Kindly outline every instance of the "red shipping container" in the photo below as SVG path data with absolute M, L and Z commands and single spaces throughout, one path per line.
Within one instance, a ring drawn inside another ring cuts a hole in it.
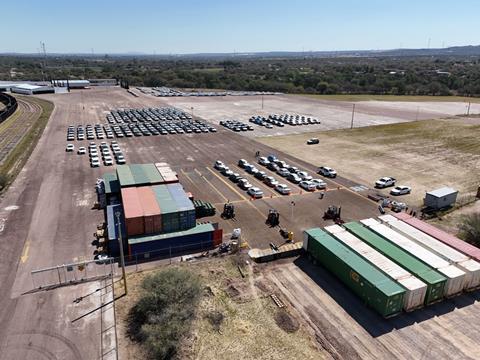
M 457 251 L 461 252 L 477 261 L 480 261 L 480 249 L 462 240 L 419 219 L 413 217 L 405 213 L 398 213 L 393 215 L 408 224 L 427 234 L 436 239 L 457 250 Z
M 221 229 L 215 229 L 213 233 L 213 242 L 214 246 L 219 246 L 223 241 L 223 230 Z
M 161 211 L 158 205 L 155 194 L 153 190 L 150 186 L 145 186 L 137 188 L 140 201 L 143 211 L 144 220 L 145 234 L 151 234 L 161 232 L 162 228 Z
M 143 209 L 140 200 L 138 196 L 137 188 L 133 187 L 121 189 L 122 200 L 126 225 L 127 234 L 131 236 L 144 234 L 144 230 Z

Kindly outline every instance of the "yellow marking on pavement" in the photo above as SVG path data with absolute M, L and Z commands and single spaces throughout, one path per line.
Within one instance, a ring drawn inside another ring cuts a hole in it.
M 256 178 L 254 177 L 256 176 L 246 173 L 249 175 L 253 178 L 253 180 L 264 187 L 266 187 L 271 194 L 272 195 L 267 196 L 265 193 L 265 198 L 275 198 L 280 196 L 276 194 L 273 189 L 271 189 L 268 185 Z M 243 170 L 245 173 L 246 171 L 234 165 L 236 169 L 240 170 L 238 171 Z
M 240 193 L 233 187 L 227 182 L 212 170 L 208 167 L 205 168 L 208 170 L 215 176 L 219 179 L 233 191 L 239 195 L 242 199 L 246 200 L 249 205 L 254 209 L 265 219 L 267 219 L 266 215 L 264 214 L 252 203 L 254 201 L 248 201 L 248 200 L 245 196 Z
M 206 167 L 206 169 L 219 179 L 241 198 L 244 200 L 248 200 L 247 198 L 236 189 L 230 184 L 227 182 L 221 177 L 211 169 L 208 167 Z
M 182 169 L 180 170 L 183 175 L 193 184 L 195 184 L 193 181 L 186 172 Z
M 194 171 L 210 185 L 224 200 L 226 202 L 228 202 L 228 200 L 213 184 L 202 174 L 195 168 Z
M 20 257 L 22 263 L 25 263 L 27 261 L 28 257 L 29 250 L 30 246 L 30 242 L 31 241 L 27 240 L 24 246 L 22 253 L 21 258 Z

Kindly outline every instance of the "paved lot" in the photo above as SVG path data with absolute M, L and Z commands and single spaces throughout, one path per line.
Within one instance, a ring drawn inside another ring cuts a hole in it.
M 273 96 L 263 96 L 263 107 L 262 109 L 262 96 L 203 97 L 168 97 L 163 100 L 190 113 L 200 116 L 216 124 L 221 120 L 232 119 L 246 122 L 253 115 L 284 114 L 284 113 L 317 117 L 321 122 L 319 125 L 275 127 L 271 130 L 254 124 L 255 131 L 242 133 L 246 136 L 269 136 L 290 134 L 346 128 L 350 128 L 352 117 L 352 102 L 347 102 L 327 100 L 291 95 L 277 95 Z M 400 102 L 378 101 L 364 101 L 355 103 L 354 127 L 384 124 L 443 117 L 461 114 L 465 114 L 467 104 L 459 102 Z M 480 104 L 471 104 L 470 113 L 480 113 Z M 142 93 L 141 97 L 152 97 Z
M 89 168 L 88 157 L 65 152 L 67 125 L 74 124 L 104 123 L 106 114 L 112 109 L 122 107 L 163 106 L 164 102 L 156 98 L 143 96 L 137 98 L 120 89 L 105 88 L 73 92 L 69 94 L 49 95 L 41 96 L 54 102 L 56 107 L 43 135 L 31 157 L 15 182 L 0 201 L 0 249 L 3 259 L 0 265 L 0 359 L 20 358 L 25 359 L 51 358 L 66 359 L 99 359 L 101 344 L 101 313 L 95 312 L 72 324 L 73 319 L 98 307 L 100 294 L 89 296 L 77 304 L 72 301 L 101 287 L 101 283 L 97 282 L 26 295 L 21 295 L 32 288 L 31 270 L 83 259 L 91 259 L 93 255 L 92 234 L 97 224 L 103 220 L 102 212 L 93 210 L 95 180 L 114 167 Z M 219 221 L 227 234 L 237 227 L 242 228 L 243 237 L 251 247 L 268 247 L 269 242 L 282 243 L 278 230 L 267 227 L 264 222 L 269 208 L 275 208 L 281 213 L 280 225 L 293 231 L 298 240 L 304 228 L 325 225 L 321 215 L 329 204 L 342 205 L 342 218 L 352 220 L 372 216 L 377 213 L 376 204 L 365 198 L 363 190 L 357 192 L 351 189 L 358 184 L 339 177 L 335 182 L 328 181 L 328 191 L 324 199 L 319 199 L 319 193 L 300 193 L 300 187 L 290 185 L 296 194 L 283 198 L 249 176 L 250 181 L 263 189 L 267 195 L 265 199 L 252 201 L 236 186 L 213 169 L 214 160 L 220 159 L 233 168 L 240 157 L 253 162 L 255 152 L 259 150 L 263 156 L 273 152 L 287 162 L 312 173 L 316 170 L 313 165 L 271 149 L 248 138 L 220 128 L 218 133 L 156 136 L 122 139 L 117 140 L 125 153 L 128 163 L 169 162 L 178 173 L 181 183 L 198 198 L 215 203 L 219 214 L 226 200 L 234 202 L 237 212 L 237 221 L 222 221 L 218 215 L 204 220 Z M 89 143 L 74 141 L 76 147 Z M 324 291 L 318 287 L 310 291 Z
M 265 271 L 266 277 L 278 287 L 282 294 L 281 299 L 286 301 L 295 308 L 303 319 L 304 324 L 310 328 L 313 336 L 321 346 L 335 359 L 478 359 L 480 355 L 479 343 L 480 339 L 480 291 L 473 292 L 409 313 L 405 313 L 391 319 L 385 320 L 369 309 L 330 273 L 320 266 L 315 266 L 305 258 L 301 257 L 293 261 L 274 264 Z

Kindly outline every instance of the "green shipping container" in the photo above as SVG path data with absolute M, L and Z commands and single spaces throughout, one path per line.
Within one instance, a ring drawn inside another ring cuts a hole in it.
M 442 300 L 444 289 L 447 279 L 438 272 L 402 249 L 368 229 L 361 224 L 356 222 L 351 222 L 343 225 L 347 230 L 358 237 L 384 255 L 420 279 L 427 284 L 427 292 L 425 298 L 426 305 Z
M 129 165 L 118 165 L 117 168 L 117 176 L 121 187 L 130 186 L 131 186 L 135 185 L 135 181 L 130 169 Z
M 180 231 L 180 226 L 179 211 L 175 201 L 172 198 L 170 193 L 165 185 L 152 186 L 152 188 L 156 195 L 158 204 L 160 208 L 161 212 L 162 220 L 162 228 L 164 232 Z
M 304 232 L 304 248 L 312 257 L 318 261 L 326 268 L 337 276 L 340 280 L 360 297 L 367 305 L 371 307 L 384 317 L 391 317 L 401 313 L 405 296 L 406 290 L 366 260 L 322 230 L 318 228 L 314 228 Z

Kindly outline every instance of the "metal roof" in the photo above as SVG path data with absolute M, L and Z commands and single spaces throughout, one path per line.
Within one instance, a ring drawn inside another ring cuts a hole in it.
M 215 229 L 213 225 L 209 223 L 204 224 L 200 224 L 190 229 L 182 231 L 161 234 L 151 235 L 145 235 L 129 237 L 128 242 L 129 245 L 146 242 L 152 241 L 156 241 L 168 239 L 185 236 L 214 231 Z
M 437 189 L 426 193 L 429 195 L 440 198 L 451 194 L 458 193 L 458 191 L 452 188 L 448 187 L 442 187 L 444 188 Z

